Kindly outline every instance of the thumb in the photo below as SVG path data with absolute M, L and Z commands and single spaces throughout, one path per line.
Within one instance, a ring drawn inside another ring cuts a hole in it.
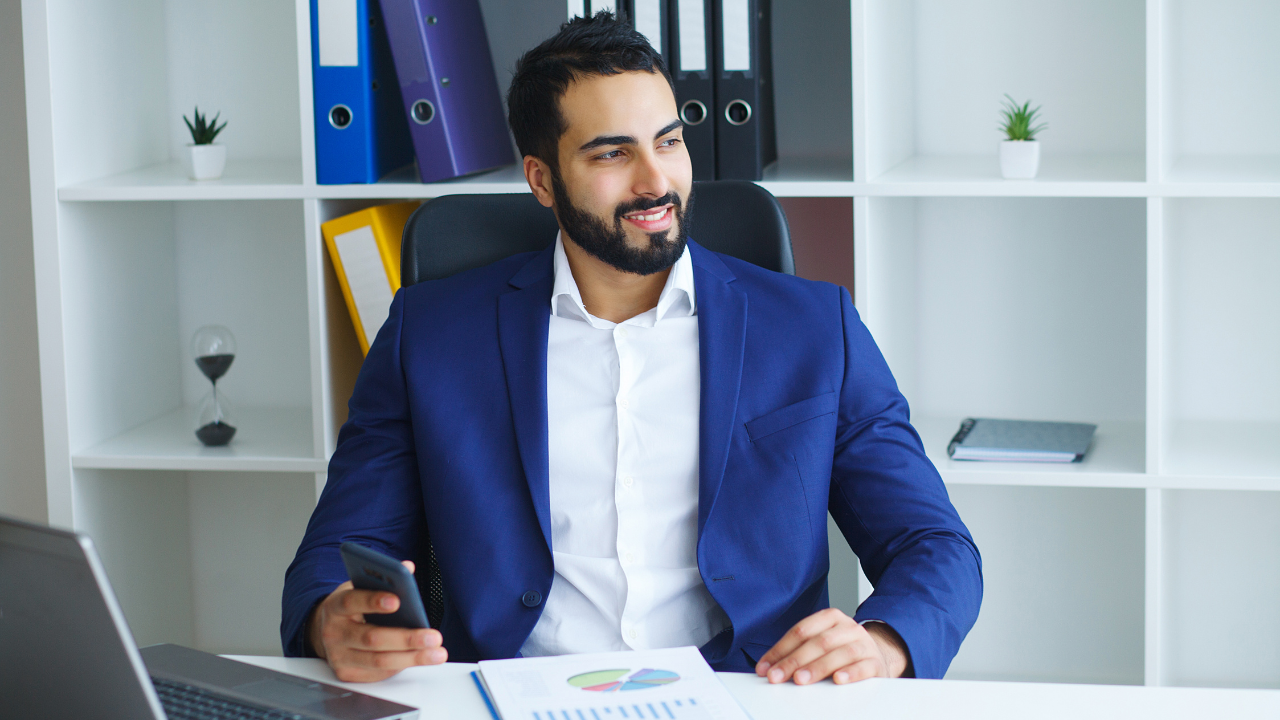
M 414 562 L 410 560 L 403 560 L 402 563 L 411 573 L 416 573 L 416 566 Z

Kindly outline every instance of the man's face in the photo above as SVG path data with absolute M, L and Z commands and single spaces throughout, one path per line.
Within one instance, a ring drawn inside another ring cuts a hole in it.
M 595 76 L 573 82 L 561 100 L 560 107 L 568 128 L 559 141 L 559 171 L 551 173 L 557 217 L 570 239 L 592 255 L 624 272 L 647 275 L 667 269 L 681 256 L 686 242 L 692 183 L 692 171 L 673 94 L 665 79 L 658 73 L 628 72 L 610 76 Z

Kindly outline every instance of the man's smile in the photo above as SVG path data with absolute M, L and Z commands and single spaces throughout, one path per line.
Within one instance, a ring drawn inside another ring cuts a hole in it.
M 627 220 L 646 232 L 660 232 L 671 227 L 673 220 L 673 204 L 668 204 L 660 207 L 648 209 L 622 216 Z

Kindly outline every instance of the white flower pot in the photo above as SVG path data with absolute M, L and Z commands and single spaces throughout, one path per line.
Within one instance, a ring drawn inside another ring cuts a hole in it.
M 1040 156 L 1040 147 L 1038 141 L 1014 141 L 1006 140 L 1001 142 L 1000 151 L 1000 159 L 1002 176 L 1007 179 L 1031 179 L 1037 175 Z
M 216 144 L 201 145 L 187 144 L 186 163 L 189 177 L 194 180 L 207 180 L 220 178 L 224 170 L 226 162 L 226 145 Z

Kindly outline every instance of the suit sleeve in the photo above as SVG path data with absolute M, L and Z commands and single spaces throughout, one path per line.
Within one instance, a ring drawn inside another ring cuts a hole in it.
M 904 640 L 915 677 L 941 679 L 977 617 L 983 589 L 980 553 L 949 499 L 944 485 L 909 420 L 909 409 L 872 337 L 860 320 L 846 289 L 840 289 L 845 356 L 829 509 L 875 590 L 860 606 L 854 618 L 860 622 L 877 619 L 890 625 Z
M 415 559 L 425 537 L 425 517 L 407 395 L 407 386 L 401 354 L 401 331 L 404 319 L 404 290 L 394 297 L 387 320 L 380 330 L 361 368 L 349 406 L 349 417 L 338 437 L 337 448 L 329 464 L 327 481 L 295 558 L 286 573 L 282 607 L 281 637 L 285 656 L 315 656 L 306 637 L 305 624 L 315 606 L 348 578 L 339 554 L 340 544 L 351 540 L 399 559 Z

